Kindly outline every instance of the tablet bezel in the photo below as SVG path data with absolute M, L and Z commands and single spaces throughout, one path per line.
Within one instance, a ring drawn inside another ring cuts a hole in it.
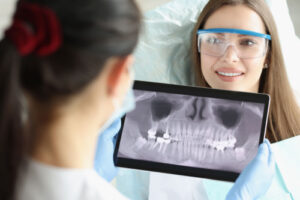
M 265 134 L 268 116 L 269 107 L 270 103 L 270 98 L 268 94 L 256 93 L 241 92 L 224 90 L 207 88 L 187 86 L 152 82 L 140 81 L 135 81 L 133 87 L 134 90 L 139 90 L 157 92 L 161 92 L 175 94 L 179 94 L 203 97 L 217 98 L 221 99 L 232 100 L 244 101 L 248 102 L 261 103 L 265 105 L 264 108 L 261 127 L 259 142 L 258 147 L 263 141 Z M 205 168 L 198 168 L 194 167 L 171 164 L 161 163 L 150 161 L 140 160 L 127 158 L 117 157 L 126 115 L 122 119 L 122 123 L 120 131 L 117 138 L 116 145 L 114 153 L 114 161 L 116 166 L 121 167 L 144 170 L 167 173 L 181 175 L 196 177 L 206 178 L 225 181 L 235 181 L 239 175 L 239 173 L 226 171 L 209 169 Z

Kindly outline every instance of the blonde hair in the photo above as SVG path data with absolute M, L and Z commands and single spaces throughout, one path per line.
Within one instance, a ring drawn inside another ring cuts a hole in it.
M 272 39 L 269 45 L 269 50 L 266 59 L 269 67 L 263 70 L 260 80 L 259 89 L 259 93 L 266 93 L 271 96 L 271 100 L 266 137 L 272 142 L 278 141 L 295 136 L 300 134 L 300 110 L 288 80 L 280 45 L 279 39 L 275 23 L 272 15 L 268 7 L 263 0 L 210 0 L 201 12 L 193 32 L 192 41 L 192 50 L 194 65 L 196 85 L 206 87 L 210 87 L 207 82 L 206 82 L 201 70 L 200 57 L 197 48 L 197 30 L 203 28 L 208 18 L 217 10 L 223 6 L 228 5 L 244 5 L 255 11 L 260 16 L 264 23 L 267 33 L 271 35 Z

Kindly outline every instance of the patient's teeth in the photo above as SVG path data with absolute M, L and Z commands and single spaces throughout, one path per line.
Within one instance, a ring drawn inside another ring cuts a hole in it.
M 234 73 L 220 72 L 218 71 L 217 73 L 222 75 L 225 76 L 238 76 L 242 74 L 243 73 Z

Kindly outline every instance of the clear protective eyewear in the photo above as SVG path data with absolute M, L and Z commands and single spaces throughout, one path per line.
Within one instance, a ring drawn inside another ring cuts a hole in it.
M 268 50 L 268 42 L 272 39 L 270 35 L 246 30 L 238 29 L 217 28 L 213 29 L 199 29 L 197 33 L 198 37 L 198 51 L 203 54 L 216 57 L 220 57 L 224 55 L 228 48 L 232 46 L 234 49 L 238 57 L 243 59 L 256 58 L 263 57 Z

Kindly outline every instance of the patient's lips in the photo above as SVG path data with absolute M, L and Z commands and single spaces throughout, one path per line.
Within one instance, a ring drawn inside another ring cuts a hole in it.
M 241 78 L 244 74 L 245 73 L 241 70 L 235 68 L 231 68 L 223 67 L 222 68 L 218 68 L 215 72 L 218 77 L 223 81 L 228 82 L 232 82 L 237 80 Z

